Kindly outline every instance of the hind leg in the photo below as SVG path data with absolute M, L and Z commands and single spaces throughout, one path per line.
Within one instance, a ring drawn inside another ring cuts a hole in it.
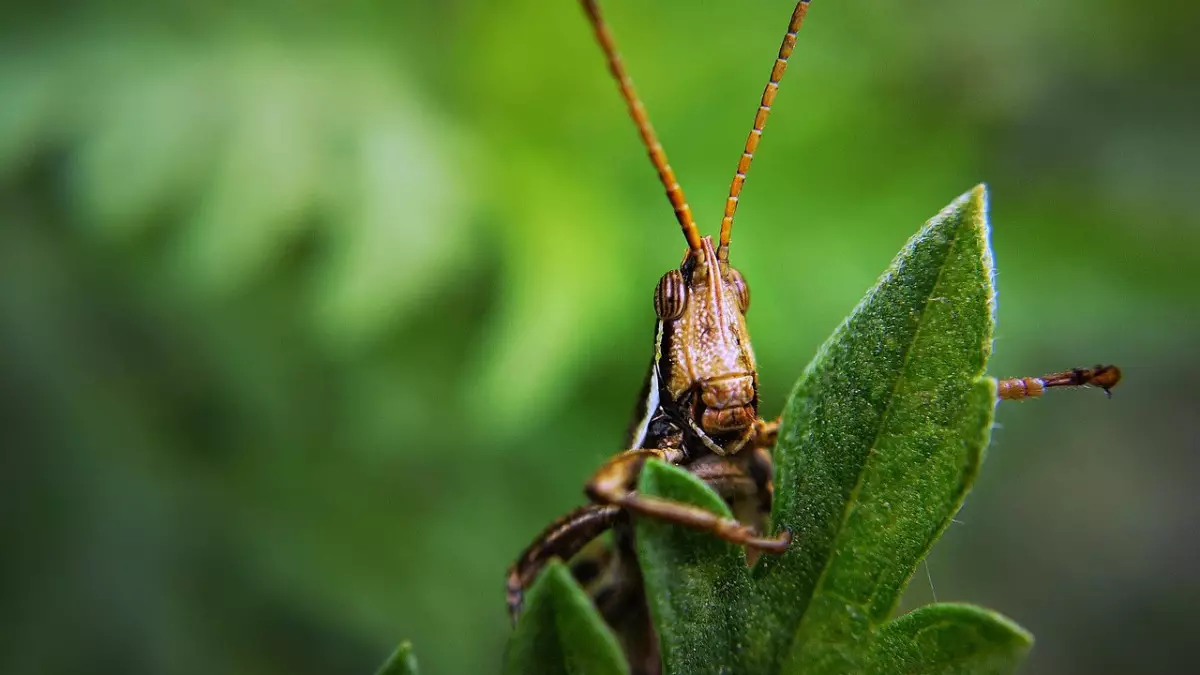
M 570 559 L 590 542 L 610 528 L 623 513 L 616 505 L 592 504 L 575 509 L 552 523 L 530 544 L 509 569 L 507 577 L 507 604 L 514 624 L 520 614 L 525 590 L 549 560 L 556 557 L 565 561 Z

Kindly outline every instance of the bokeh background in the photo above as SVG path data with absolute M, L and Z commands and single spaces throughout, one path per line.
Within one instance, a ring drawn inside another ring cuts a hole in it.
M 147 2 L 8 2 L 0 29 L 0 558 L 0 671 L 7 673 L 371 673 L 401 637 L 413 639 L 426 674 L 494 672 L 508 632 L 501 585 L 505 566 L 548 520 L 582 500 L 581 483 L 618 446 L 651 349 L 653 284 L 684 250 L 677 228 L 576 2 Z M 1002 610 L 1038 636 L 1027 673 L 1184 672 L 1200 668 L 1197 649 L 1200 355 L 1200 210 L 1196 198 L 1200 144 L 1200 4 L 1085 0 L 815 2 L 743 196 L 732 254 L 754 289 L 749 321 L 760 362 L 765 414 L 774 415 L 810 356 L 923 221 L 979 181 L 990 183 L 1000 303 L 994 375 L 1034 374 L 1102 361 L 1120 363 L 1127 378 L 1110 401 L 1097 391 L 1057 393 L 1040 402 L 1002 406 L 985 469 L 963 512 L 917 575 L 904 604 L 965 599 Z M 610 23 L 701 224 L 714 233 L 732 172 L 792 5 L 790 0 L 606 2 Z

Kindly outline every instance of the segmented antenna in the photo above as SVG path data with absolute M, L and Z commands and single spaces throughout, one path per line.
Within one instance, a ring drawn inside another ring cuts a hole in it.
M 765 89 L 758 109 L 755 115 L 753 127 L 748 137 L 733 180 L 725 208 L 720 230 L 718 256 L 720 260 L 727 261 L 733 221 L 742 188 L 749 168 L 763 131 L 788 61 L 796 42 L 797 34 L 808 10 L 809 0 L 800 0 L 795 8 Z
M 597 38 L 606 56 L 611 73 L 618 82 L 620 89 L 654 166 L 665 189 L 683 233 L 693 254 L 699 256 L 702 251 L 701 239 L 689 206 L 661 145 L 650 123 L 644 106 L 635 92 L 632 81 L 625 69 L 610 32 L 600 12 L 595 0 L 580 0 L 592 24 Z

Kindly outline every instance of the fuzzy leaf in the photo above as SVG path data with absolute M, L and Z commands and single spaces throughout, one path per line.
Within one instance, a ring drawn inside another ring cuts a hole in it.
M 650 603 L 651 614 L 658 631 L 664 666 L 669 673 L 721 673 L 740 672 L 741 633 L 746 624 L 747 602 L 751 597 L 745 556 L 742 550 L 709 534 L 672 525 L 656 519 L 638 518 L 636 524 L 638 555 Z M 640 476 L 639 492 L 695 506 L 729 517 L 730 512 L 723 500 L 701 481 L 685 470 L 656 461 L 649 461 Z
M 1010 673 L 1029 648 L 1031 638 L 1017 626 L 988 611 L 964 605 L 934 605 L 888 622 L 915 568 L 957 512 L 976 475 L 988 440 L 996 398 L 995 381 L 983 376 L 993 333 L 994 294 L 984 191 L 982 185 L 951 204 L 913 237 L 860 305 L 824 345 L 797 384 L 786 407 L 775 455 L 775 507 L 772 514 L 773 532 L 785 527 L 795 534 L 793 547 L 782 556 L 765 556 L 749 574 L 742 551 L 707 535 L 649 519 L 637 520 L 638 553 L 667 675 L 690 673 Z M 638 491 L 728 514 L 724 502 L 707 486 L 680 468 L 647 462 Z
M 922 607 L 885 625 L 872 644 L 868 672 L 883 675 L 1001 675 L 1014 672 L 1032 645 L 1032 636 L 1008 619 L 988 610 L 965 604 L 944 603 Z
M 977 471 L 988 438 L 995 398 L 993 381 L 981 379 L 991 347 L 994 297 L 984 190 L 981 186 L 952 203 L 914 236 L 848 319 L 823 346 L 798 383 L 786 407 L 776 454 L 776 506 L 772 521 L 797 533 L 797 541 L 784 557 L 765 559 L 760 571 L 760 628 L 767 658 L 788 673 L 861 672 L 874 631 L 888 619 L 915 568 L 958 509 Z
M 552 561 L 532 585 L 527 593 L 525 610 L 508 644 L 503 671 L 506 675 L 524 675 L 530 673 L 550 675 L 628 675 L 628 668 L 615 637 L 605 625 L 590 599 L 574 580 L 569 571 L 561 562 Z
M 377 672 L 376 675 L 418 675 L 418 669 L 416 659 L 412 652 L 412 644 L 406 641 L 401 643 L 389 658 Z

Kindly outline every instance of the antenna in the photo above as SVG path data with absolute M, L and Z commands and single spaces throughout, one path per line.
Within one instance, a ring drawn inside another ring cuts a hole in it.
M 692 255 L 699 257 L 702 251 L 701 238 L 684 194 L 666 157 L 665 152 L 650 123 L 644 106 L 635 92 L 632 81 L 625 69 L 610 32 L 599 10 L 596 0 L 580 0 L 592 24 L 598 41 L 606 56 L 611 73 L 616 80 L 654 166 L 665 189 Z
M 733 221 L 742 188 L 755 151 L 761 138 L 763 131 L 788 61 L 796 42 L 797 34 L 808 10 L 809 0 L 800 0 L 797 4 L 789 23 L 788 31 L 785 35 L 755 116 L 753 127 L 747 139 L 744 151 L 739 161 L 726 204 L 720 230 L 718 256 L 721 261 L 727 261 Z

